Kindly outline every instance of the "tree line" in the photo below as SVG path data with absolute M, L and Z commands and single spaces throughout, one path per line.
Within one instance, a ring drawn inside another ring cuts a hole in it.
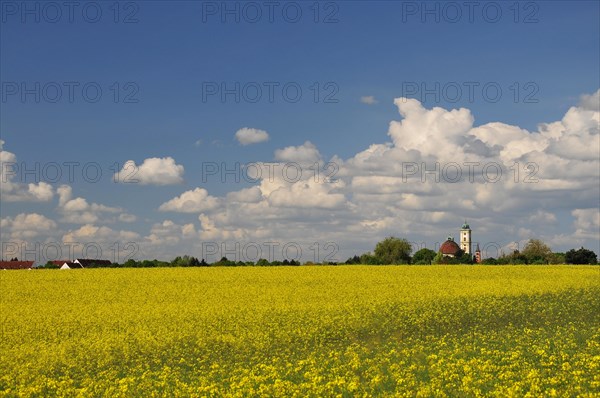
M 285 259 L 282 261 L 269 261 L 263 258 L 255 262 L 251 261 L 237 261 L 229 260 L 226 256 L 217 261 L 212 263 L 206 262 L 204 258 L 200 260 L 196 257 L 185 255 L 179 256 L 170 261 L 152 260 L 140 260 L 130 259 L 122 263 L 118 263 L 114 262 L 109 265 L 93 265 L 87 268 L 143 268 L 166 267 L 197 267 L 220 266 L 294 266 L 301 265 L 299 261 Z M 44 269 L 56 269 L 61 268 L 50 261 L 49 260 L 45 265 L 38 267 Z
M 434 264 L 473 264 L 475 260 L 473 255 L 466 253 L 461 249 L 453 256 L 445 256 L 441 253 L 427 248 L 423 248 L 417 251 L 411 256 L 413 246 L 405 239 L 393 237 L 388 237 L 376 245 L 373 253 L 369 252 L 351 257 L 344 264 L 383 265 L 388 264 L 413 264 L 417 265 Z M 503 253 L 497 258 L 490 257 L 481 260 L 481 264 L 491 265 L 496 264 L 598 264 L 596 252 L 583 248 L 570 250 L 565 253 L 553 252 L 549 246 L 539 239 L 530 239 L 521 251 L 515 250 L 507 255 Z
M 405 239 L 389 237 L 377 243 L 374 251 L 352 256 L 342 263 L 334 262 L 328 262 L 323 265 L 353 264 L 374 265 L 412 264 L 417 265 L 442 264 L 474 264 L 474 259 L 472 255 L 461 250 L 453 257 L 445 256 L 440 252 L 425 248 L 418 250 L 411 257 L 412 245 Z M 564 253 L 554 252 L 542 241 L 538 239 L 530 239 L 521 251 L 515 250 L 507 255 L 503 254 L 496 258 L 491 257 L 482 259 L 481 264 L 493 265 L 512 264 L 597 264 L 598 260 L 595 252 L 584 248 L 572 249 Z M 257 261 L 236 261 L 223 257 L 218 261 L 210 263 L 192 256 L 178 256 L 171 261 L 151 260 L 138 260 L 130 259 L 123 263 L 116 263 L 100 266 L 110 268 L 138 268 L 171 267 L 248 266 L 297 266 L 302 265 L 299 261 L 285 259 L 281 261 L 270 261 L 264 258 Z M 43 266 L 37 267 L 43 269 L 56 269 L 60 266 L 56 266 L 50 261 Z M 317 265 L 312 262 L 305 262 L 303 265 Z

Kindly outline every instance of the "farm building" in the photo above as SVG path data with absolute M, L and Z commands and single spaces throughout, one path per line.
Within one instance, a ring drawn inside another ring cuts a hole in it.
M 69 260 L 53 260 L 48 262 L 52 264 L 52 265 L 60 267 L 67 262 L 71 261 Z
M 34 262 L 35 261 L 0 261 L 0 269 L 6 270 L 25 269 L 32 269 Z
M 60 267 L 60 269 L 80 269 L 84 267 L 80 264 L 75 262 L 68 261 L 65 261 Z
M 109 260 L 93 259 L 76 259 L 72 262 L 80 265 L 80 268 L 84 268 L 103 267 L 109 266 L 113 263 Z

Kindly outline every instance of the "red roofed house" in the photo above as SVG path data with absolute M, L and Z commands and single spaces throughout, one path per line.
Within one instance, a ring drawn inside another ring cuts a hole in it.
M 32 269 L 34 262 L 35 261 L 0 261 L 0 269 L 6 270 L 23 269 Z

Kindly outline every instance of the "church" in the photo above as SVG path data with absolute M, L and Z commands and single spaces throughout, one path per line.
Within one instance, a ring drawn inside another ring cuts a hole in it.
M 458 254 L 461 249 L 465 253 L 472 255 L 472 231 L 468 225 L 465 219 L 465 222 L 460 230 L 460 245 L 455 242 L 453 236 L 448 236 L 447 240 L 441 245 L 439 251 L 443 256 L 454 257 Z M 480 249 L 478 244 L 477 244 L 474 255 L 473 261 L 476 263 L 481 263 L 481 254 Z

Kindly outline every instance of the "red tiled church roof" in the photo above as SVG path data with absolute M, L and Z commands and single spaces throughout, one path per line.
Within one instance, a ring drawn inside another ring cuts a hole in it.
M 450 239 L 446 241 L 440 246 L 440 252 L 444 255 L 456 255 L 460 249 L 460 248 L 457 243 Z

